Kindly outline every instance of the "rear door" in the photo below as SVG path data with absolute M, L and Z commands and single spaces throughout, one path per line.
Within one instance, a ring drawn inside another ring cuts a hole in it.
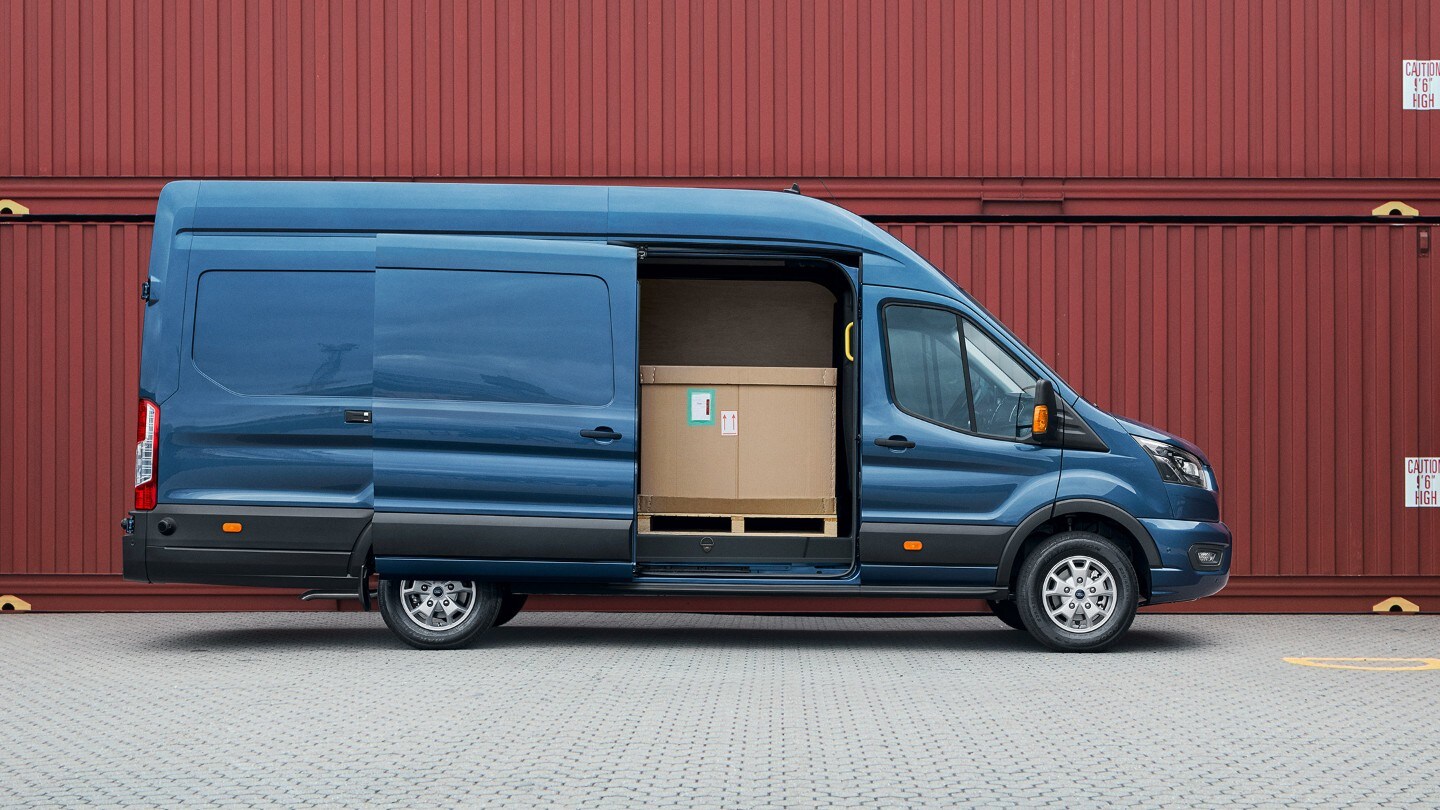
M 635 513 L 636 446 L 636 250 L 594 243 L 493 237 L 382 235 L 376 241 L 374 552 L 380 557 L 629 563 L 632 559 L 631 530 Z
M 374 279 L 372 238 L 218 234 L 190 236 L 189 281 L 164 286 L 159 294 L 186 298 L 179 343 L 168 356 L 178 369 L 176 392 L 160 402 L 159 506 L 145 517 L 153 523 L 168 517 L 171 530 L 149 534 L 148 568 L 151 579 L 283 585 L 290 579 L 307 586 L 318 578 L 345 577 L 352 551 L 372 513 L 371 424 L 353 417 L 371 410 Z M 146 351 L 163 352 L 167 347 L 153 345 Z

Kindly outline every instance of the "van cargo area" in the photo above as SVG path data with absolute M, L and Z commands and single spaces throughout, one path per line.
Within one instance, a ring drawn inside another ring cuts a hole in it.
M 845 333 L 853 298 L 842 270 L 823 260 L 711 260 L 688 257 L 654 259 L 641 263 L 639 318 L 640 403 L 639 486 L 637 502 L 637 563 L 648 575 L 839 575 L 849 571 L 854 560 L 851 468 L 854 454 L 841 439 L 853 414 L 846 406 L 854 384 L 847 376 Z

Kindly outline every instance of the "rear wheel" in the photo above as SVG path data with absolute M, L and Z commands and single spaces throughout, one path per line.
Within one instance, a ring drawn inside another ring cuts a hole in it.
M 1053 536 L 1042 542 L 1026 559 L 1019 572 L 1016 589 L 1016 604 L 1020 617 L 1032 636 L 1051 649 L 1070 652 L 1100 651 L 1113 644 L 1127 631 L 1135 617 L 1139 600 L 1138 578 L 1128 555 L 1105 537 L 1090 532 L 1074 531 Z
M 497 627 L 504 625 L 514 618 L 523 608 L 527 599 L 527 594 L 512 594 L 508 593 L 502 596 L 499 610 L 492 626 Z
M 987 604 L 994 616 L 1013 629 L 1025 631 L 1027 629 L 1023 623 L 1016 602 L 1012 600 L 987 600 Z
M 387 626 L 407 643 L 418 649 L 451 649 L 465 646 L 479 634 L 493 625 L 501 605 L 501 594 L 494 585 L 469 581 L 441 580 L 381 580 L 379 591 L 380 612 Z

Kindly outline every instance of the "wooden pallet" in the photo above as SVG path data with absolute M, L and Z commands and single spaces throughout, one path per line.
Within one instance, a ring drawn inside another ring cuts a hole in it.
M 838 533 L 838 524 L 836 515 L 709 514 L 638 514 L 638 533 L 643 534 L 722 535 L 770 535 L 836 537 Z

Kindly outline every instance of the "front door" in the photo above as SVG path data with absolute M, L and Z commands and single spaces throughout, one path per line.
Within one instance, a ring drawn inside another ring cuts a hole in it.
M 376 247 L 375 401 L 375 503 L 374 546 L 377 557 L 554 562 L 629 562 L 635 505 L 636 449 L 636 250 L 594 243 L 490 237 L 380 235 Z
M 991 584 L 1011 529 L 1039 505 L 1054 500 L 1061 467 L 1061 450 L 1030 442 L 1029 427 L 1036 375 L 1005 348 L 1003 340 L 978 325 L 984 320 L 960 301 L 916 291 L 866 285 L 863 335 L 864 377 L 860 556 L 866 582 L 927 580 L 957 584 Z

